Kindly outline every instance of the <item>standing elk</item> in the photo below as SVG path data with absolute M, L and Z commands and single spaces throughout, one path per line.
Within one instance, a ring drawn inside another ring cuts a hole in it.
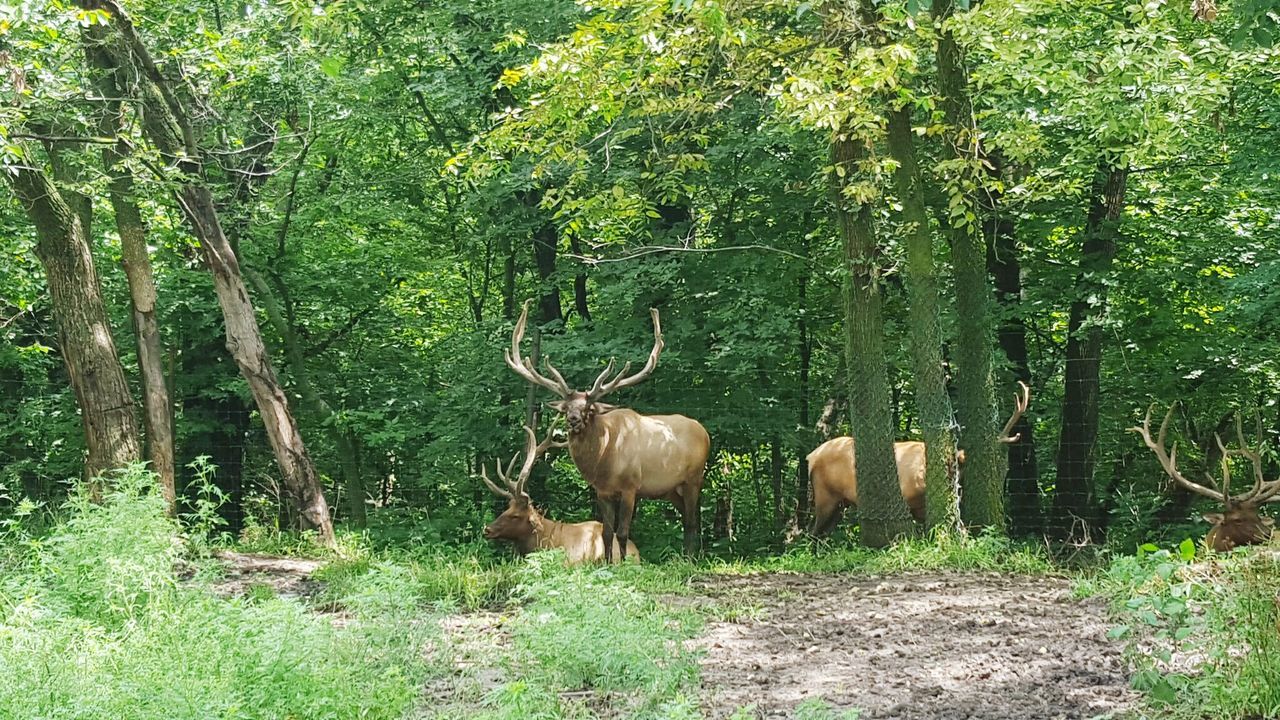
M 1223 504 L 1223 512 L 1207 513 L 1202 517 L 1212 525 L 1205 538 L 1205 543 L 1215 551 L 1226 552 L 1238 546 L 1262 543 L 1271 538 L 1274 522 L 1272 518 L 1260 515 L 1259 509 L 1265 502 L 1280 501 L 1280 479 L 1265 480 L 1262 459 L 1263 439 L 1260 423 L 1258 431 L 1258 447 L 1250 447 L 1245 441 L 1240 416 L 1236 416 L 1236 431 L 1239 448 L 1227 448 L 1219 435 L 1215 433 L 1215 440 L 1221 453 L 1222 477 L 1215 480 L 1206 469 L 1205 478 L 1214 488 L 1189 480 L 1177 468 L 1177 442 L 1169 450 L 1165 450 L 1169 422 L 1176 406 L 1176 402 L 1168 411 L 1161 424 L 1157 437 L 1153 440 L 1150 430 L 1151 417 L 1154 406 L 1149 407 L 1142 425 L 1129 429 L 1140 434 L 1144 442 L 1153 452 L 1168 476 L 1175 482 L 1191 492 L 1213 499 Z M 1237 495 L 1230 495 L 1231 472 L 1230 467 L 1232 457 L 1241 457 L 1248 460 L 1253 469 L 1254 481 L 1250 489 Z
M 549 390 L 561 398 L 548 404 L 566 418 L 569 428 L 568 448 L 576 466 L 595 493 L 604 531 L 606 561 L 613 562 L 612 539 L 616 536 L 620 547 L 628 543 L 636 498 L 657 498 L 671 501 L 682 515 L 685 554 L 694 555 L 700 551 L 700 496 L 710 445 L 709 435 L 700 423 L 682 415 L 642 415 L 632 410 L 602 403 L 601 399 L 618 390 L 638 384 L 653 372 L 663 347 L 658 310 L 650 309 L 654 327 L 654 344 L 645 366 L 628 377 L 629 362 L 615 376 L 612 358 L 588 391 L 574 391 L 544 355 L 544 365 L 551 378 L 539 374 L 530 358 L 521 356 L 520 346 L 526 326 L 529 304 L 527 300 L 513 331 L 511 347 L 503 352 L 507 366 L 528 382 Z
M 525 487 L 536 461 L 552 447 L 564 447 L 568 443 L 554 441 L 550 435 L 539 444 L 533 429 L 525 426 L 527 437 L 524 462 L 515 480 L 509 478 L 517 457 L 513 455 L 504 472 L 500 462 L 494 463 L 498 477 L 506 486 L 505 490 L 491 481 L 482 466 L 481 478 L 491 491 L 508 500 L 508 508 L 484 529 L 484 536 L 490 540 L 509 540 L 515 543 L 517 553 L 522 556 L 534 551 L 562 548 L 570 565 L 598 561 L 606 556 L 601 523 L 593 521 L 572 524 L 553 521 L 542 515 L 532 504 Z M 628 553 L 639 559 L 638 548 L 628 541 Z
M 857 482 L 853 438 L 846 436 L 831 439 L 819 446 L 807 456 L 814 506 L 814 520 L 810 532 L 817 537 L 828 533 L 838 520 L 844 504 L 857 506 Z M 926 444 L 919 441 L 895 442 L 894 447 L 901 494 L 916 521 L 925 521 L 925 505 Z M 1011 430 L 1027 409 L 1030 397 L 1030 389 L 1025 383 L 1019 382 L 1021 392 L 1015 396 L 1014 411 L 999 435 L 1000 442 L 1013 443 L 1020 439 L 1020 435 L 1010 435 Z M 958 468 L 964 464 L 964 450 L 958 450 L 955 457 Z

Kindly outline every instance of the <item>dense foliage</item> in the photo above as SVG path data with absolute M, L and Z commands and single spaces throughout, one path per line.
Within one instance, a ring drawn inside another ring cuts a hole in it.
M 1130 543 L 1190 521 L 1189 495 L 1167 495 L 1159 469 L 1126 429 L 1150 402 L 1183 400 L 1184 463 L 1214 462 L 1212 436 L 1232 409 L 1261 407 L 1266 438 L 1280 433 L 1275 318 L 1277 53 L 1271 46 L 1266 8 L 1222 3 L 1213 22 L 1201 22 L 1181 4 L 991 0 L 958 10 L 945 26 L 964 54 L 974 129 L 983 139 L 978 165 L 954 155 L 936 51 L 941 24 L 917 3 L 883 2 L 844 25 L 835 3 L 614 0 L 602 3 L 500 2 L 168 5 L 151 1 L 124 4 L 164 73 L 181 77 L 207 158 L 203 170 L 244 273 L 270 349 L 339 521 L 393 528 L 421 542 L 471 543 L 490 503 L 472 476 L 479 463 L 516 452 L 525 415 L 543 401 L 501 365 L 500 352 L 519 302 L 535 297 L 543 348 L 573 382 L 585 383 L 609 356 L 638 360 L 648 344 L 647 307 L 661 308 L 667 348 L 655 377 L 618 400 L 643 411 L 688 413 L 708 427 L 715 452 L 703 505 L 713 547 L 746 551 L 776 545 L 808 508 L 802 459 L 821 440 L 820 411 L 859 383 L 844 360 L 843 257 L 830 191 L 832 133 L 856 136 L 869 153 L 843 190 L 877 225 L 892 413 L 899 440 L 921 434 L 903 263 L 911 224 L 890 174 L 900 161 L 886 144 L 885 118 L 907 109 L 931 235 L 985 233 L 996 275 L 1013 253 L 1013 294 L 1003 285 L 993 324 L 998 416 L 1016 377 L 1033 385 L 1032 421 L 1008 480 L 1010 527 L 1017 532 L 1080 530 Z M 290 521 L 257 409 L 223 344 L 221 317 L 173 189 L 182 183 L 128 98 L 121 129 L 158 287 L 157 314 L 172 397 L 180 496 L 193 504 L 191 460 L 208 455 L 235 530 Z M 83 53 L 115 5 L 23 2 L 0 9 L 0 144 L 7 168 L 45 168 L 63 193 L 92 206 L 88 234 L 120 357 L 135 384 L 138 366 L 108 175 L 99 160 L 103 138 L 98 72 Z M 0 205 L 0 398 L 0 513 L 12 513 L 23 496 L 57 505 L 85 452 L 31 223 L 16 199 Z M 559 520 L 589 515 L 588 492 L 566 460 L 533 480 L 534 499 Z M 1096 441 L 1063 423 L 1077 350 L 1097 354 Z M 1125 172 L 1120 208 L 1104 227 L 1090 225 L 1099 172 Z M 944 272 L 939 306 L 945 356 L 976 318 L 956 310 L 957 295 Z M 658 549 L 675 537 L 670 511 L 642 502 L 641 539 Z M 1065 477 L 1077 441 L 1089 459 L 1086 485 Z M 1114 245 L 1104 263 L 1091 242 L 1105 234 Z M 946 268 L 953 249 L 937 241 L 934 260 Z

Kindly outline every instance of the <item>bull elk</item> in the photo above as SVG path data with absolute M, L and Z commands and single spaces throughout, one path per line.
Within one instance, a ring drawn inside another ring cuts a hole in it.
M 550 435 L 539 444 L 533 429 L 525 426 L 527 437 L 524 461 L 515 479 L 511 479 L 511 471 L 518 456 L 513 456 L 504 471 L 500 461 L 494 464 L 497 476 L 506 486 L 505 490 L 490 480 L 485 469 L 481 469 L 481 478 L 491 491 L 508 500 L 508 508 L 483 530 L 486 539 L 514 541 L 518 555 L 523 555 L 539 550 L 563 548 L 570 564 L 578 564 L 598 561 L 605 557 L 602 524 L 594 521 L 570 524 L 547 519 L 533 506 L 525 487 L 536 461 L 552 447 L 564 447 L 567 443 L 554 441 Z M 639 559 L 639 552 L 633 543 L 628 543 L 628 553 Z
M 1216 551 L 1225 552 L 1239 546 L 1265 542 L 1271 537 L 1274 524 L 1272 518 L 1261 515 L 1259 509 L 1264 503 L 1280 500 L 1280 479 L 1265 480 L 1262 460 L 1263 442 L 1261 428 L 1258 429 L 1258 447 L 1251 447 L 1246 443 L 1240 418 L 1237 413 L 1235 424 L 1239 448 L 1228 448 L 1216 432 L 1215 439 L 1221 455 L 1222 478 L 1216 479 L 1206 470 L 1203 476 L 1212 487 L 1189 480 L 1177 467 L 1177 442 L 1166 452 L 1168 426 L 1176 406 L 1176 402 L 1165 415 L 1156 438 L 1152 439 L 1150 425 L 1154 405 L 1149 407 L 1142 425 L 1130 428 L 1131 432 L 1139 433 L 1147 447 L 1151 449 L 1166 473 L 1172 480 L 1191 492 L 1214 499 L 1223 505 L 1223 512 L 1205 513 L 1202 517 L 1212 525 L 1205 538 L 1206 544 Z M 1231 495 L 1231 460 L 1236 457 L 1244 458 L 1251 464 L 1254 478 L 1252 486 L 1246 491 L 1236 495 Z
M 814 506 L 814 519 L 810 534 L 821 536 L 827 534 L 838 520 L 844 504 L 857 506 L 857 482 L 853 438 L 846 436 L 831 439 L 819 446 L 807 456 Z M 894 447 L 901 494 L 916 521 L 925 521 L 925 498 L 926 444 L 919 441 L 895 442 Z M 998 436 L 1001 443 L 1015 443 L 1021 436 L 1009 434 L 1028 407 L 1031 389 L 1024 383 L 1019 382 L 1021 392 L 1015 395 L 1013 413 Z M 964 463 L 964 450 L 958 450 L 956 454 L 957 468 Z
M 544 355 L 544 364 L 550 378 L 539 373 L 530 358 L 521 356 L 520 348 L 527 321 L 529 304 L 527 300 L 513 331 L 511 345 L 503 354 L 507 365 L 527 382 L 554 392 L 561 399 L 548 404 L 565 417 L 569 428 L 568 448 L 573 461 L 588 484 L 593 488 L 603 523 L 606 561 L 612 562 L 615 535 L 619 546 L 627 546 L 636 498 L 659 498 L 672 502 L 682 516 L 685 553 L 692 555 L 700 550 L 700 496 L 710 444 L 709 435 L 700 423 L 682 415 L 645 415 L 601 402 L 609 394 L 640 383 L 654 371 L 663 346 L 658 310 L 650 309 L 654 327 L 654 344 L 646 363 L 636 374 L 628 375 L 630 362 L 614 375 L 615 362 L 612 358 L 588 391 L 573 390 Z

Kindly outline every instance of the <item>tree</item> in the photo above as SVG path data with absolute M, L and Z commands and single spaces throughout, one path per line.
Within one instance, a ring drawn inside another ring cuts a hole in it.
M 87 452 L 84 475 L 92 481 L 107 471 L 138 461 L 141 455 L 133 408 L 133 402 L 115 346 L 102 297 L 85 224 L 91 216 L 87 207 L 76 213 L 41 168 L 30 165 L 12 168 L 5 176 L 37 231 L 36 252 L 45 269 L 55 318 L 59 329 L 59 345 L 80 410 Z

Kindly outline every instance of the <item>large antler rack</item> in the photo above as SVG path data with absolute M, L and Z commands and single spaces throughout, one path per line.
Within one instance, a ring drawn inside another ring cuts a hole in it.
M 515 479 L 511 480 L 511 472 L 519 455 L 512 456 L 504 471 L 500 461 L 494 464 L 499 477 L 507 487 L 506 491 L 500 488 L 488 478 L 485 468 L 481 467 L 481 478 L 492 492 L 508 499 L 528 498 L 525 486 L 537 461 L 551 448 L 561 448 L 567 446 L 567 441 L 557 440 L 554 435 L 554 427 L 548 431 L 547 437 L 539 443 L 533 429 L 526 425 L 524 429 L 526 434 L 525 458 Z
M 1237 504 L 1256 506 L 1269 501 L 1280 500 L 1280 479 L 1266 480 L 1262 461 L 1263 437 L 1260 418 L 1256 418 L 1258 444 L 1253 448 L 1245 441 L 1241 418 L 1237 412 L 1235 420 L 1236 435 L 1239 447 L 1229 449 L 1216 432 L 1215 441 L 1221 453 L 1222 478 L 1217 480 L 1205 471 L 1205 478 L 1212 487 L 1188 479 L 1177 467 L 1177 442 L 1166 452 L 1168 427 L 1177 403 L 1171 405 L 1162 422 L 1155 439 L 1151 437 L 1150 425 L 1154 404 L 1148 408 L 1142 426 L 1130 427 L 1130 431 L 1139 433 L 1147 446 L 1151 449 L 1170 478 L 1188 490 L 1223 503 L 1228 509 Z M 1249 461 L 1253 471 L 1254 483 L 1249 490 L 1234 496 L 1230 494 L 1231 474 L 1231 461 L 1232 457 L 1242 457 Z
M 521 355 L 520 347 L 526 327 L 530 301 L 527 300 L 523 305 L 520 315 L 513 330 L 511 347 L 504 350 L 504 360 L 513 371 L 531 383 L 545 388 L 564 398 L 572 394 L 572 390 L 559 372 L 552 366 L 548 356 L 543 355 L 544 365 L 552 378 L 545 377 L 537 371 L 531 358 Z
M 660 354 L 664 348 L 664 344 L 661 332 L 659 312 L 656 308 L 650 308 L 654 329 L 654 344 L 650 354 L 644 366 L 636 373 L 630 376 L 626 375 L 630 367 L 630 363 L 625 363 L 620 371 L 612 379 L 608 378 L 613 372 L 615 360 L 611 359 L 604 370 L 598 376 L 588 394 L 588 398 L 593 401 L 599 400 L 617 390 L 636 385 L 648 377 L 656 367 Z
M 998 438 L 1000 442 L 1010 444 L 1018 442 L 1021 438 L 1021 434 L 1010 434 L 1029 406 L 1030 394 L 1030 387 L 1025 383 L 1019 380 L 1020 392 L 1014 395 L 1014 411 L 1001 431 Z

